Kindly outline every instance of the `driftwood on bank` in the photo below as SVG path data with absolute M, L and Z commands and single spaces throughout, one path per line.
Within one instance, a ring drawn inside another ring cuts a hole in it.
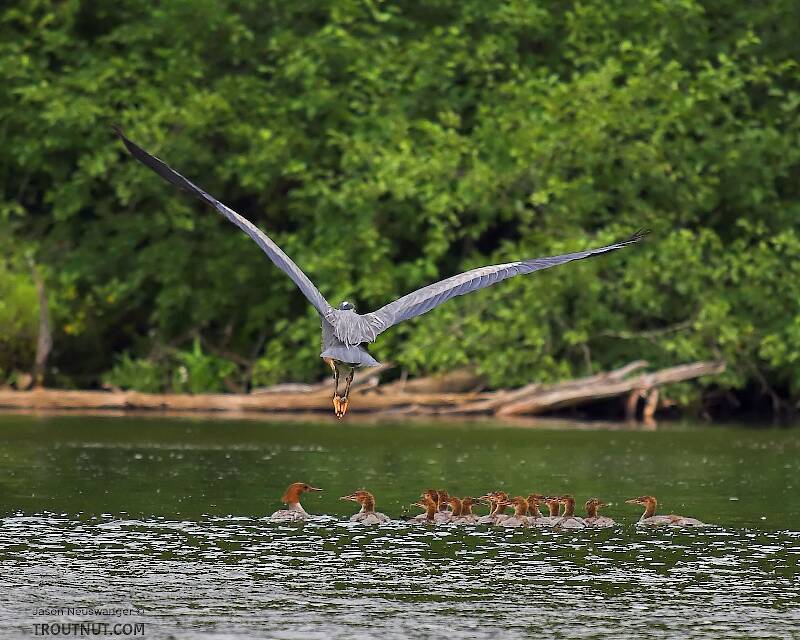
M 455 376 L 419 380 L 400 386 L 396 383 L 380 386 L 377 375 L 365 376 L 360 386 L 353 387 L 349 411 L 416 415 L 491 415 L 503 417 L 544 414 L 552 411 L 617 397 L 635 409 L 639 397 L 646 397 L 645 416 L 651 418 L 659 403 L 658 386 L 721 373 L 725 367 L 724 362 L 698 362 L 645 373 L 647 362 L 636 361 L 616 370 L 582 378 L 548 385 L 532 384 L 519 389 L 484 392 L 478 390 L 483 385 L 478 377 L 462 372 Z M 130 391 L 71 391 L 48 389 L 35 389 L 31 391 L 0 390 L 0 408 L 35 410 L 136 410 L 194 412 L 244 412 L 259 413 L 332 411 L 330 382 L 299 391 L 296 387 L 273 388 L 252 394 L 149 394 Z M 477 390 L 452 392 L 438 390 L 444 388 L 472 388 Z

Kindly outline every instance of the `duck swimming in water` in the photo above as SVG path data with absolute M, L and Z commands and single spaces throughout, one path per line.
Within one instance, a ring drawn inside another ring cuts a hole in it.
M 545 520 L 539 508 L 540 504 L 545 500 L 545 496 L 538 494 L 530 494 L 527 499 L 528 507 L 528 522 L 530 526 L 549 526 L 544 522 Z
M 447 500 L 452 510 L 450 524 L 475 524 L 477 519 L 472 512 L 472 506 L 475 500 L 471 497 L 466 497 L 462 499 L 452 496 Z
M 506 506 L 505 502 L 508 500 L 508 493 L 501 491 L 494 491 L 480 497 L 478 501 L 487 502 L 490 506 L 490 513 L 477 519 L 477 524 L 497 524 L 501 521 L 509 517 L 509 515 L 504 513 Z
M 560 504 L 564 506 L 564 512 L 555 526 L 559 528 L 572 529 L 580 529 L 586 526 L 583 519 L 574 515 L 575 501 L 574 497 L 570 495 L 564 495 L 559 498 Z
M 544 497 L 543 500 L 544 504 L 548 507 L 549 515 L 537 519 L 536 526 L 550 527 L 554 527 L 560 522 L 561 518 L 559 511 L 561 504 L 559 497 Z
M 655 515 L 655 511 L 658 503 L 655 497 L 651 496 L 641 496 L 637 498 L 626 500 L 626 504 L 634 504 L 644 506 L 645 510 L 637 524 L 651 526 L 665 525 L 676 526 L 706 526 L 702 522 L 696 519 L 677 515 Z
M 419 501 L 411 505 L 422 508 L 425 512 L 412 518 L 412 522 L 420 522 L 433 524 L 435 515 L 437 511 L 437 503 L 428 495 L 423 494 L 423 495 Z
M 442 524 L 448 523 L 452 519 L 453 515 L 448 509 L 449 503 L 449 495 L 447 490 L 436 490 L 437 498 L 437 511 L 434 517 L 435 523 Z
M 476 504 L 476 500 L 472 496 L 467 496 L 461 499 L 461 515 L 460 517 L 464 524 L 474 524 L 477 522 L 477 518 L 472 509 L 474 504 Z
M 597 511 L 601 507 L 608 506 L 607 504 L 596 498 L 591 498 L 585 503 L 585 507 L 587 515 L 583 520 L 587 527 L 610 527 L 615 525 L 614 520 L 608 517 L 598 515 Z
M 304 510 L 300 503 L 300 498 L 304 492 L 320 492 L 321 489 L 313 487 L 305 483 L 295 482 L 288 487 L 281 500 L 288 507 L 272 514 L 269 520 L 286 522 L 303 521 L 309 518 L 309 514 Z
M 366 491 L 360 490 L 339 499 L 344 500 L 353 501 L 361 504 L 361 510 L 350 518 L 350 522 L 357 522 L 370 525 L 386 523 L 392 521 L 389 517 L 382 513 L 375 511 L 375 500 L 373 494 Z
M 512 500 L 502 502 L 506 506 L 514 506 L 514 514 L 500 521 L 497 525 L 504 527 L 524 527 L 528 526 L 528 520 L 527 516 L 528 508 L 528 501 L 522 496 L 515 496 Z

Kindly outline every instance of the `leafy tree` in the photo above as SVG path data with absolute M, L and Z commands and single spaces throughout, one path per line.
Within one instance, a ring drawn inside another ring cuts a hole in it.
M 317 350 L 318 320 L 305 301 L 245 236 L 126 157 L 107 127 L 117 121 L 135 139 L 262 227 L 296 260 L 333 303 L 346 297 L 369 309 L 445 275 L 480 264 L 567 251 L 616 239 L 643 225 L 655 230 L 651 243 L 618 254 L 508 283 L 456 301 L 382 336 L 372 351 L 418 374 L 474 363 L 498 386 L 562 378 L 644 357 L 658 365 L 723 356 L 730 369 L 713 383 L 728 389 L 761 388 L 795 403 L 800 396 L 799 160 L 798 3 L 682 0 L 558 2 L 554 0 L 383 2 L 372 0 L 220 2 L 179 0 L 161 5 L 132 0 L 109 4 L 20 0 L 0 12 L 0 118 L 5 144 L 0 151 L 0 223 L 14 242 L 36 247 L 37 262 L 47 264 L 57 323 L 53 359 L 63 385 L 92 386 L 128 352 L 132 362 L 166 362 L 159 353 L 196 353 L 226 360 L 206 383 L 216 389 L 235 367 L 240 385 L 317 378 L 325 372 Z M 163 388 L 172 386 L 164 363 Z

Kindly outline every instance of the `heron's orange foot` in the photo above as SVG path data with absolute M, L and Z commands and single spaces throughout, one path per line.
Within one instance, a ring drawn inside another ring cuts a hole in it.
M 336 414 L 338 419 L 341 420 L 347 412 L 349 401 L 347 397 L 340 398 L 339 408 Z
M 341 400 L 340 396 L 334 394 L 333 399 L 333 404 L 334 410 L 338 418 L 341 410 Z

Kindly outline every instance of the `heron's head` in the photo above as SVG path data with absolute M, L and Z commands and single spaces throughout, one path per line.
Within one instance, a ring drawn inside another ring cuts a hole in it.
M 338 309 L 344 311 L 356 311 L 355 307 L 351 302 L 347 301 L 342 301 L 339 306 Z

